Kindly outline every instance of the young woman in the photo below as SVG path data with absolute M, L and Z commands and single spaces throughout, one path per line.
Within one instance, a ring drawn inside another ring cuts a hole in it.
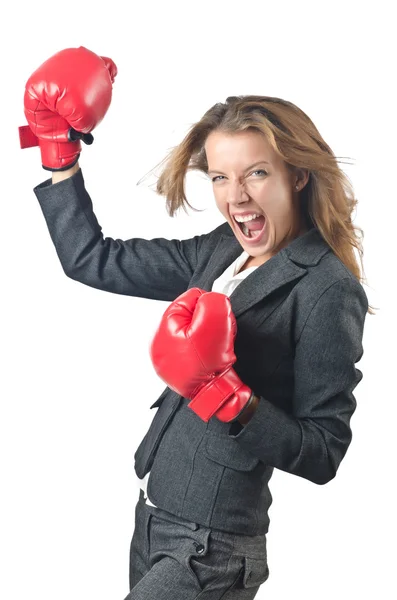
M 321 485 L 333 479 L 352 439 L 350 420 L 357 404 L 353 393 L 363 374 L 355 365 L 363 355 L 362 338 L 366 313 L 371 313 L 353 248 L 364 253 L 350 216 L 356 205 L 353 192 L 333 153 L 307 115 L 291 102 L 268 96 L 232 96 L 210 108 L 168 156 L 156 189 L 166 197 L 170 216 L 188 202 L 184 190 L 185 174 L 195 168 L 211 178 L 215 201 L 226 222 L 209 233 L 182 240 L 135 238 L 123 241 L 103 236 L 78 163 L 81 144 L 106 112 L 116 68 L 113 62 L 81 48 L 62 51 L 45 63 L 28 81 L 24 110 L 41 151 L 43 167 L 52 171 L 52 176 L 34 189 L 66 275 L 87 285 L 110 292 L 171 302 L 152 341 L 151 354 L 154 366 L 168 386 L 151 407 L 158 409 L 135 454 L 135 469 L 141 485 L 130 552 L 130 600 L 252 599 L 269 576 L 266 547 L 271 499 L 269 483 L 274 467 Z M 64 68 L 75 60 L 76 69 Z

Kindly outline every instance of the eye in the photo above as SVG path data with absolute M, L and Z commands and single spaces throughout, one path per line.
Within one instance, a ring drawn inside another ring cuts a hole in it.
M 255 173 L 260 173 L 264 175 L 267 175 L 267 172 L 264 170 L 256 170 L 250 173 L 250 175 L 251 175 Z M 216 176 L 212 178 L 211 181 L 214 182 L 218 180 L 224 176 Z

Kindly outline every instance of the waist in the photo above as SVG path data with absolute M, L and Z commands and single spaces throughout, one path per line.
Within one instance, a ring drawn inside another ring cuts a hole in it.
M 141 488 L 139 496 L 139 502 L 144 506 L 144 510 L 153 515 L 164 520 L 184 526 L 192 530 L 207 529 L 218 534 L 218 536 L 228 536 L 233 539 L 234 554 L 239 554 L 251 556 L 260 556 L 265 557 L 267 554 L 267 538 L 266 534 L 247 535 L 240 533 L 230 532 L 212 527 L 208 527 L 202 524 L 182 518 L 163 509 L 147 504 L 143 490 Z

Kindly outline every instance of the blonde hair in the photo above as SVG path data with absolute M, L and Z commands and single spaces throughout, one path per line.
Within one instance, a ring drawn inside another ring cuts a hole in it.
M 186 198 L 184 186 L 186 173 L 191 170 L 197 170 L 207 174 L 208 166 L 204 145 L 209 134 L 216 130 L 229 134 L 249 130 L 262 133 L 274 150 L 285 162 L 289 169 L 300 168 L 309 170 L 309 180 L 300 193 L 302 216 L 308 228 L 315 226 L 336 255 L 361 283 L 367 280 L 361 276 L 360 267 L 355 256 L 354 247 L 358 251 L 361 267 L 364 274 L 362 240 L 364 236 L 363 230 L 352 223 L 351 215 L 357 203 L 350 180 L 338 165 L 339 161 L 325 142 L 310 118 L 293 103 L 274 97 L 250 95 L 228 97 L 225 103 L 217 103 L 208 110 L 199 121 L 192 126 L 181 143 L 174 147 L 161 163 L 166 163 L 157 181 L 156 192 L 166 197 L 167 210 L 171 218 L 181 206 L 186 210 L 185 203 L 195 211 Z M 375 314 L 370 305 L 367 313 Z

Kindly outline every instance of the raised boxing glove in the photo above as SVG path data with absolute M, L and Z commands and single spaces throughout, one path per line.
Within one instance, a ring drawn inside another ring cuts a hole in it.
M 204 291 L 198 288 L 191 288 L 177 298 L 166 310 L 150 345 L 150 355 L 156 373 L 171 388 L 184 397 L 192 400 L 188 405 L 205 423 L 214 415 L 223 422 L 233 422 L 244 410 L 253 397 L 253 391 L 243 383 L 232 366 L 236 361 L 234 350 L 234 343 L 237 327 L 229 298 L 225 294 Z
M 76 164 L 81 150 L 81 140 L 88 144 L 92 143 L 93 139 L 91 132 L 103 119 L 110 105 L 112 94 L 112 85 L 117 74 L 117 67 L 110 58 L 99 56 L 81 45 L 79 48 L 68 48 L 57 53 L 44 62 L 30 77 L 25 85 L 24 104 L 24 112 L 29 125 L 19 128 L 20 142 L 21 148 L 40 146 L 43 169 L 54 171 L 66 170 Z

